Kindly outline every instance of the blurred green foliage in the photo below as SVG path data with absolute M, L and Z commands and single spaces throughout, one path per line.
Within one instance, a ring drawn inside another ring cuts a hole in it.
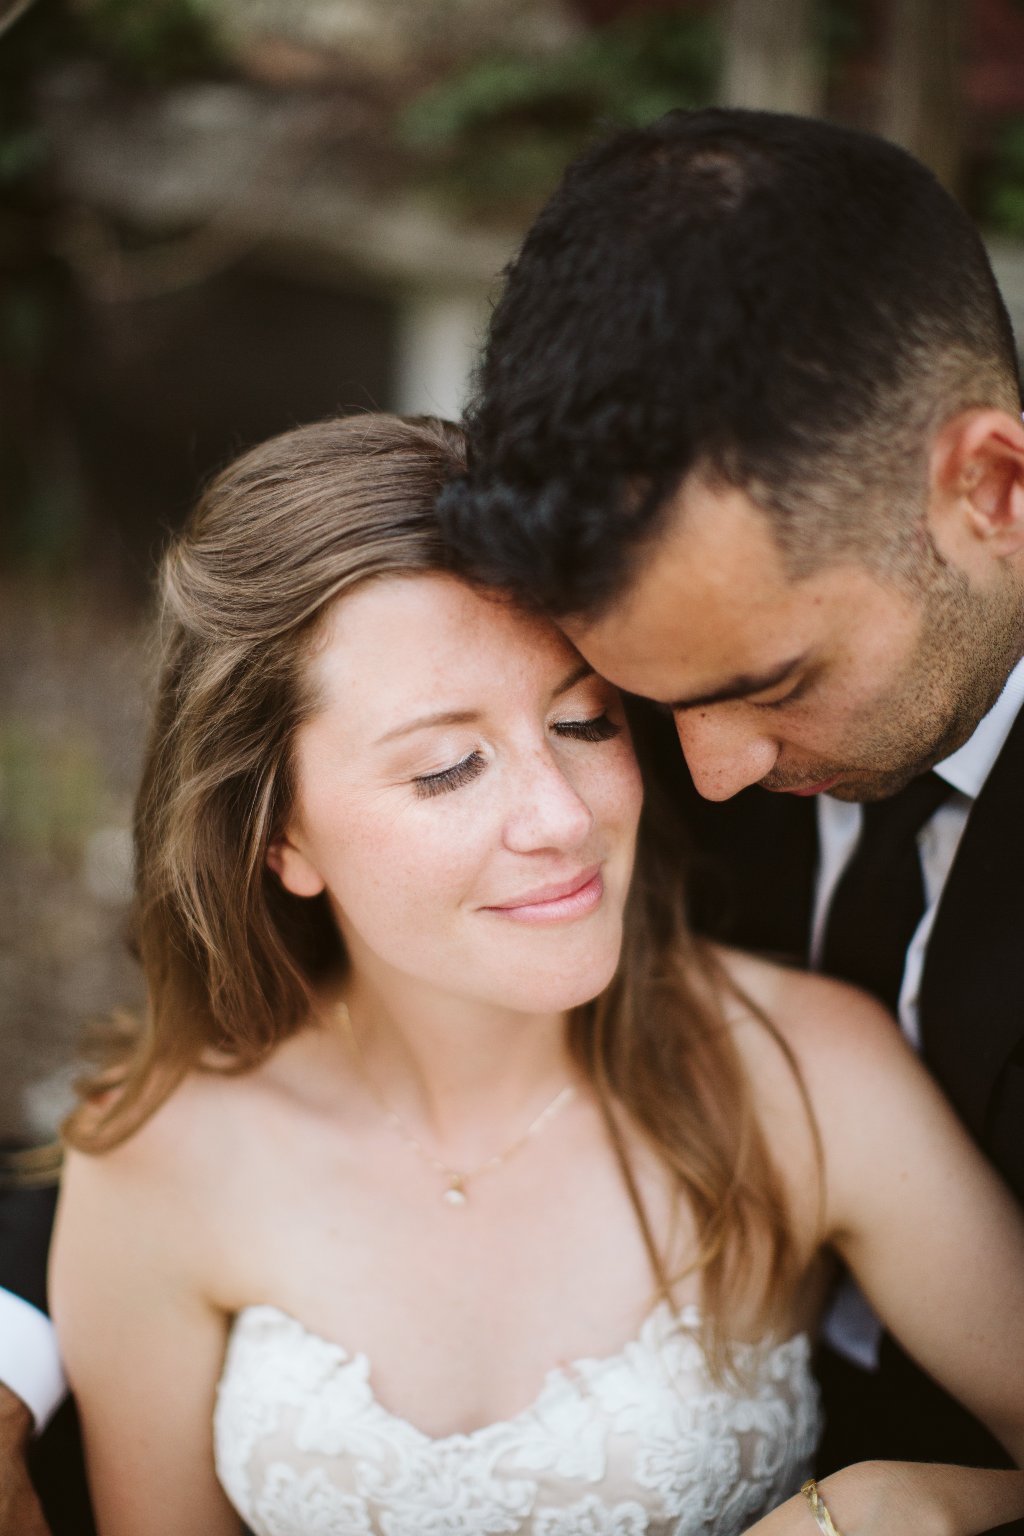
M 568 161 L 603 131 L 647 123 L 675 107 L 701 107 L 715 102 L 722 59 L 721 19 L 714 6 L 680 6 L 638 12 L 585 33 L 569 46 L 553 53 L 529 56 L 508 51 L 486 55 L 460 67 L 413 101 L 399 118 L 398 135 L 404 146 L 422 152 L 435 189 L 458 200 L 470 213 L 495 213 L 518 219 L 548 193 Z M 864 0 L 820 0 L 815 12 L 822 65 L 831 81 L 868 38 Z
M 1016 118 L 1003 125 L 995 140 L 989 170 L 984 182 L 983 200 L 980 216 L 989 227 L 1016 238 L 1024 239 L 1024 118 Z
M 719 67 L 719 33 L 710 14 L 671 10 L 631 16 L 582 35 L 574 44 L 551 54 L 527 57 L 510 52 L 485 56 L 456 71 L 413 101 L 401 117 L 398 134 L 405 145 L 423 153 L 443 189 L 477 210 L 520 214 L 523 207 L 546 193 L 568 161 L 604 126 L 642 124 L 675 106 L 700 106 L 712 101 Z
M 131 78 L 147 84 L 221 73 L 227 64 L 216 7 L 212 0 L 78 0 L 74 8 L 84 45 L 93 47 L 112 64 Z
M 603 110 L 626 122 L 643 122 L 681 102 L 703 102 L 713 89 L 718 63 L 718 36 L 709 16 L 698 13 L 654 13 L 626 19 L 585 34 L 572 46 L 540 57 L 490 56 L 477 60 L 423 97 L 406 114 L 408 138 L 427 144 L 448 141 L 497 117 L 528 111 L 549 112 L 555 105 L 568 118 Z

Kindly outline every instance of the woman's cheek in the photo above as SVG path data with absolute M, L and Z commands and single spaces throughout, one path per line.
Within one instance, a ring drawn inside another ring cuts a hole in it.
M 614 773 L 608 776 L 609 781 L 605 789 L 608 818 L 626 830 L 633 832 L 638 824 L 643 798 L 643 785 L 639 767 L 631 746 L 627 741 L 622 741 Z

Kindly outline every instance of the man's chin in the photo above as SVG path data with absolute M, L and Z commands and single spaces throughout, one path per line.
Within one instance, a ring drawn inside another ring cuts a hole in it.
M 848 803 L 870 803 L 887 798 L 896 791 L 888 788 L 886 784 L 848 781 L 840 781 L 828 791 L 830 797 Z

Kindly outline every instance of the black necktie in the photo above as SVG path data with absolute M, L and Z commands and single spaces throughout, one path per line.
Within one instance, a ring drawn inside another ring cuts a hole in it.
M 887 799 L 864 805 L 861 832 L 854 851 L 835 888 L 828 912 L 821 968 L 828 974 L 850 981 L 871 993 L 896 1013 L 907 949 L 925 908 L 925 894 L 916 835 L 952 791 L 951 786 L 932 772 L 912 780 L 901 792 Z

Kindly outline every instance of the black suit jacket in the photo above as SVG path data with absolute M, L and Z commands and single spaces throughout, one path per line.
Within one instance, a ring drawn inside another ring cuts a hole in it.
M 10 1291 L 46 1311 L 46 1263 L 56 1199 L 56 1185 L 48 1187 L 4 1189 L 0 1202 L 0 1287 Z
M 1024 716 L 1021 712 L 974 806 L 943 891 L 926 952 L 919 1003 L 922 1055 L 975 1140 L 1024 1203 Z M 684 776 L 678 786 L 694 845 L 693 915 L 698 927 L 732 942 L 803 961 L 807 958 L 817 860 L 817 818 L 813 801 L 751 789 L 720 806 L 702 802 Z M 870 1440 L 847 1443 L 842 1461 L 873 1455 L 999 1465 L 1002 1453 L 990 1436 L 914 1366 L 891 1339 L 884 1340 L 876 1396 L 860 1409 L 861 1420 L 870 1417 Z M 842 1404 L 835 1402 L 834 1417 L 841 1418 Z
M 919 1004 L 923 1057 L 978 1143 L 1024 1203 L 1024 715 L 1022 711 L 972 810 L 941 898 L 926 953 Z M 694 922 L 718 936 L 760 950 L 807 960 L 818 849 L 815 801 L 752 789 L 719 806 L 701 801 L 680 770 L 679 789 L 694 845 Z

